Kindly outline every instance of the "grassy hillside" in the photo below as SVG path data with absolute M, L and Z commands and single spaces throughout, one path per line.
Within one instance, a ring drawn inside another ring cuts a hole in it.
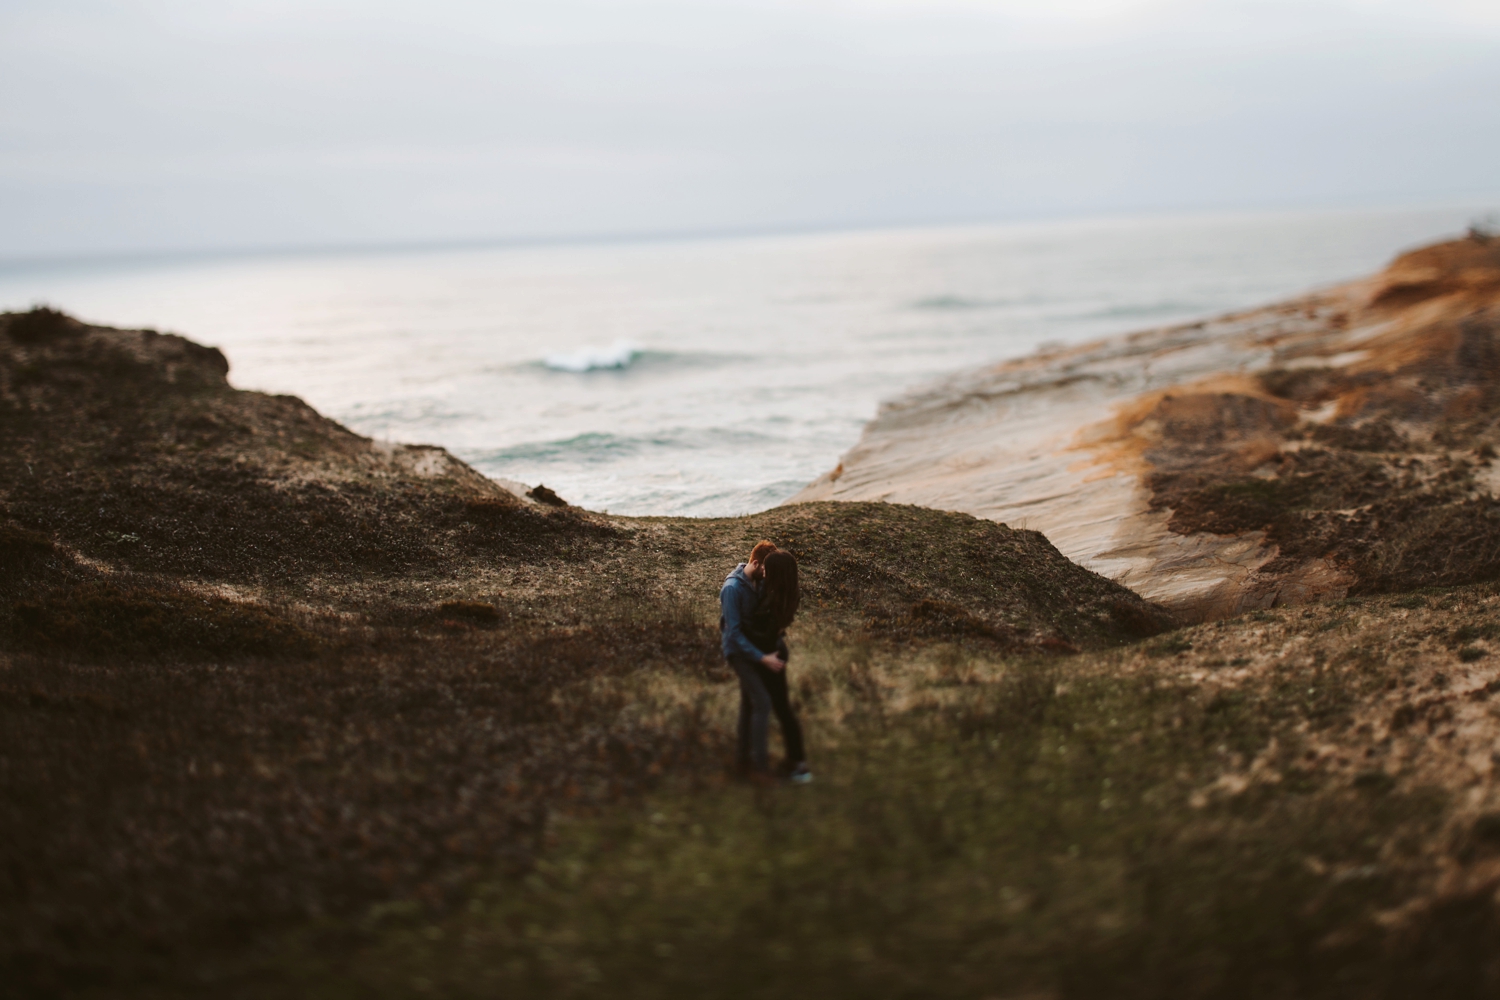
M 451 906 L 481 872 L 528 870 L 557 811 L 603 807 L 676 775 L 718 776 L 723 769 L 733 687 L 717 653 L 717 584 L 758 538 L 770 537 L 800 554 L 808 588 L 794 643 L 898 644 L 943 636 L 997 652 L 1049 655 L 1118 643 L 1169 625 L 1159 609 L 1062 559 L 1042 537 L 961 516 L 876 505 L 818 505 L 732 520 L 624 519 L 527 501 L 487 481 L 436 448 L 383 448 L 319 416 L 297 400 L 232 390 L 221 354 L 167 334 L 87 328 L 59 314 L 40 312 L 0 319 L 0 777 L 4 790 L 1 963 L 38 993 L 97 985 L 119 988 L 183 976 L 203 955 L 235 954 L 258 935 L 320 915 L 348 916 L 393 899 Z M 680 690 L 690 680 L 703 686 L 685 699 L 657 701 L 638 690 Z
M 621 809 L 556 817 L 544 857 L 527 874 L 476 878 L 463 904 L 440 914 L 418 907 L 371 908 L 356 922 L 326 921 L 289 938 L 278 960 L 307 995 L 615 997 L 974 997 L 1332 997 L 1491 996 L 1500 982 L 1493 894 L 1500 850 L 1500 800 L 1486 764 L 1500 731 L 1491 700 L 1500 683 L 1481 636 L 1500 634 L 1500 599 L 1490 587 L 1273 612 L 1179 632 L 1141 645 L 1062 660 L 1005 660 L 940 643 L 922 648 L 814 647 L 802 669 L 821 780 L 814 787 L 761 794 L 680 777 Z M 675 698 L 707 693 L 701 682 L 677 681 Z M 359 942 L 330 956 L 327 940 Z
M 1482 589 L 1284 612 L 1177 632 L 1160 609 L 1063 559 L 1042 536 L 959 515 L 881 504 L 809 504 L 733 519 L 618 518 L 527 500 L 486 480 L 438 449 L 377 446 L 289 399 L 232 390 L 219 353 L 164 334 L 91 328 L 41 312 L 0 318 L 0 977 L 18 996 L 445 996 L 908 995 L 1478 995 L 1493 986 L 1491 893 L 1499 810 L 1490 778 L 1493 592 Z M 806 584 L 791 673 L 819 776 L 813 787 L 754 792 L 727 775 L 736 690 L 717 653 L 716 590 L 724 574 L 762 536 L 797 552 Z

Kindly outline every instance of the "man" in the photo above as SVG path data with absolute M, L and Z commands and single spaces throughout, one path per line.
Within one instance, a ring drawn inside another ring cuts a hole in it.
M 772 711 L 771 696 L 755 668 L 758 664 L 772 671 L 782 671 L 786 664 L 775 652 L 763 654 L 747 635 L 745 629 L 760 600 L 765 558 L 777 548 L 772 542 L 763 540 L 754 546 L 747 561 L 738 565 L 727 577 L 720 590 L 721 610 L 722 650 L 724 657 L 739 679 L 741 697 L 738 728 L 738 766 L 758 781 L 770 781 L 768 742 L 769 719 Z

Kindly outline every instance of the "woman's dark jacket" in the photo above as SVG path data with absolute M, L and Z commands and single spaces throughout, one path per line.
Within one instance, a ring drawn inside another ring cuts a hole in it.
M 787 659 L 789 653 L 782 630 L 777 627 L 774 617 L 766 603 L 763 599 L 743 624 L 743 632 L 747 639 L 764 654 L 777 653 L 783 660 Z

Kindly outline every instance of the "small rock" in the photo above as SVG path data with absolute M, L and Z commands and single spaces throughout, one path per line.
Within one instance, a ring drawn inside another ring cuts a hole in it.
M 537 502 L 558 507 L 568 506 L 567 502 L 558 496 L 555 492 L 543 485 L 539 484 L 525 495 Z

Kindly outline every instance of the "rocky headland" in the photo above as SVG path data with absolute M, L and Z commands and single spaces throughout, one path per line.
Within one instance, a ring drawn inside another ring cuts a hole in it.
M 1253 609 L 1492 578 L 1500 555 L 1500 466 L 1500 239 L 1476 233 L 1404 254 L 1378 275 L 1265 308 L 1040 354 L 944 380 L 887 404 L 839 466 L 791 500 L 881 500 L 957 511 L 1043 532 L 1066 556 L 1195 621 L 1231 616 Z

